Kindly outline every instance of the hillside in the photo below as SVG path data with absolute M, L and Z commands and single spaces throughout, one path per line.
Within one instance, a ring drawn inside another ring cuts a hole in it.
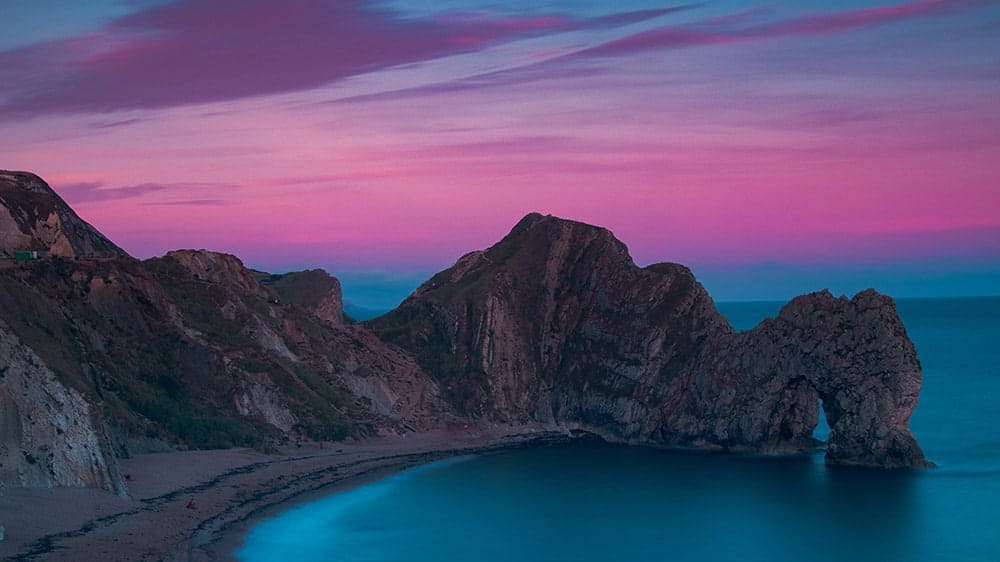
M 103 248 L 101 255 L 60 255 L 36 231 L 26 230 L 20 247 L 39 248 L 39 259 L 0 262 L 0 343 L 12 350 L 0 357 L 0 396 L 6 417 L 20 420 L 22 428 L 4 424 L 2 480 L 29 485 L 92 485 L 122 489 L 113 463 L 116 456 L 172 448 L 263 447 L 299 439 L 334 440 L 431 427 L 449 420 L 449 408 L 438 399 L 436 387 L 404 352 L 381 342 L 368 331 L 342 321 L 340 288 L 336 280 L 321 272 L 262 277 L 231 255 L 185 249 L 143 262 L 127 256 L 81 220 L 61 235 L 70 248 Z M 22 190 L 51 199 L 46 206 L 58 214 L 64 205 L 38 177 L 6 173 L 1 176 L 18 178 Z M 27 367 L 40 372 L 51 389 L 19 394 L 15 373 L 38 384 L 39 375 L 23 372 Z M 82 458 L 59 460 L 66 450 L 92 451 Z M 0 230 L 13 231 L 10 219 L 0 222 Z M 310 291 L 303 291 L 299 277 L 309 278 Z M 66 432 L 66 425 L 83 428 L 78 435 Z M 4 202 L 27 199 L 11 197 L 8 185 Z M 6 214 L 20 214 L 21 206 Z
M 131 257 L 78 217 L 41 179 L 26 173 L 0 172 L 0 408 L 0 482 L 26 486 L 96 486 L 125 493 L 116 458 L 155 450 L 251 446 L 263 449 L 300 440 L 337 440 L 451 427 L 596 434 L 610 441 L 769 453 L 810 451 L 821 405 L 831 427 L 828 463 L 913 468 L 926 463 L 907 426 L 921 387 L 920 365 L 891 300 L 870 290 L 849 300 L 821 292 L 795 299 L 778 316 L 747 332 L 735 333 L 688 269 L 675 263 L 636 267 L 625 246 L 606 229 L 538 214 L 527 215 L 503 240 L 487 250 L 470 253 L 428 281 L 394 311 L 363 324 L 345 316 L 339 281 L 320 270 L 273 275 L 248 269 L 236 256 L 202 250 L 179 250 L 142 262 Z

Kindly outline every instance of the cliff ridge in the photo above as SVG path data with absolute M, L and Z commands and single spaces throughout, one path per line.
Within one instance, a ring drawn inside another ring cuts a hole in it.
M 812 434 L 822 410 L 831 428 L 826 457 L 829 464 L 906 468 L 928 466 L 908 426 L 921 386 L 920 363 L 890 298 L 868 290 L 848 299 L 822 292 L 795 298 L 775 317 L 746 332 L 735 332 L 689 269 L 673 262 L 637 267 L 625 246 L 607 229 L 535 213 L 526 216 L 497 245 L 467 254 L 422 285 L 393 312 L 361 324 L 344 315 L 340 282 L 322 270 L 274 274 L 250 270 L 236 256 L 204 250 L 179 250 L 141 262 L 129 256 L 80 219 L 43 181 L 27 173 L 0 172 L 0 304 L 0 483 L 31 486 L 95 486 L 126 494 L 116 458 L 152 450 L 249 446 L 263 448 L 304 439 L 334 440 L 440 429 L 585 432 L 616 442 L 766 453 L 796 453 L 814 449 Z M 9 259 L 27 251 L 40 252 L 37 259 Z
M 747 332 L 735 333 L 687 267 L 669 263 L 636 267 L 625 246 L 606 229 L 532 213 L 521 220 L 503 240 L 485 251 L 470 253 L 417 289 L 398 309 L 368 323 L 379 336 L 411 352 L 460 412 L 474 419 L 496 423 L 537 423 L 567 430 L 591 432 L 614 441 L 770 453 L 812 450 L 821 401 L 831 430 L 827 463 L 885 467 L 919 467 L 927 464 L 907 425 L 922 382 L 919 362 L 890 298 L 868 290 L 847 301 L 823 292 L 796 298 L 778 316 Z

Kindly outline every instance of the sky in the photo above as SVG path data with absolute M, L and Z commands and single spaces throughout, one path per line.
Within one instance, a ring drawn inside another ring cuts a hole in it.
M 0 168 L 37 172 L 87 220 L 134 256 L 145 258 L 178 248 L 204 248 L 237 254 L 251 267 L 276 272 L 320 266 L 341 278 L 347 300 L 369 308 L 390 309 L 425 279 L 467 252 L 496 243 L 525 214 L 535 211 L 609 227 L 627 245 L 639 266 L 668 260 L 688 264 L 717 300 L 774 300 L 824 288 L 846 295 L 871 286 L 898 297 L 1000 294 L 1000 2 L 983 0 L 737 2 L 414 0 L 154 0 L 0 0 Z

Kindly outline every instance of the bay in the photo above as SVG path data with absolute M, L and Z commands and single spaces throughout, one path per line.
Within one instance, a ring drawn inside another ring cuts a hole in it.
M 900 300 L 897 306 L 924 366 L 924 387 L 911 426 L 926 455 L 940 466 L 928 471 L 881 471 L 825 467 L 821 454 L 796 457 L 768 458 L 657 450 L 584 442 L 454 458 L 405 471 L 382 480 L 288 510 L 255 526 L 237 555 L 240 560 L 351 561 L 407 561 L 614 560 L 875 561 L 1000 560 L 1000 429 L 995 402 L 1000 392 L 1000 298 Z M 737 329 L 746 329 L 777 312 L 782 303 L 720 303 L 719 308 Z

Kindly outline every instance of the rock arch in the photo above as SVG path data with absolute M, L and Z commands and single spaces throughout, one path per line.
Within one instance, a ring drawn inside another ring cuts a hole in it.
M 909 420 L 917 404 L 922 378 L 919 360 L 891 299 L 872 290 L 867 290 L 850 299 L 833 297 L 827 290 L 796 298 L 783 308 L 776 319 L 766 321 L 750 332 L 747 344 L 758 346 L 762 353 L 751 380 L 758 384 L 769 373 L 784 380 L 786 388 L 804 379 L 809 384 L 800 391 L 813 395 L 822 402 L 823 411 L 830 429 L 826 457 L 827 464 L 873 466 L 888 468 L 929 466 L 909 427 Z M 810 435 L 816 424 L 804 423 Z

